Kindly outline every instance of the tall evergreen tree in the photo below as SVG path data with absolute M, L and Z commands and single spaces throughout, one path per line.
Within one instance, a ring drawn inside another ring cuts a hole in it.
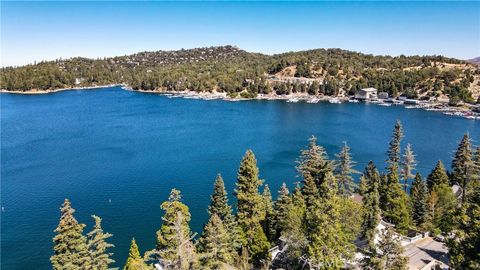
M 114 254 L 108 252 L 106 250 L 115 246 L 105 241 L 112 236 L 112 234 L 106 233 L 103 230 L 101 226 L 101 218 L 97 216 L 93 215 L 92 218 L 96 221 L 93 230 L 88 233 L 87 236 L 88 240 L 87 245 L 90 255 L 91 259 L 91 269 L 102 270 L 112 269 L 108 266 L 116 261 L 110 258 Z
M 400 159 L 401 143 L 401 141 L 404 135 L 402 126 L 401 122 L 397 119 L 394 129 L 391 140 L 389 144 L 389 148 L 387 152 L 387 162 L 389 166 L 390 167 L 394 165 L 398 168 L 399 163 Z
M 408 184 L 409 179 L 413 177 L 412 171 L 415 169 L 416 165 L 416 161 L 415 156 L 412 149 L 411 144 L 407 144 L 407 146 L 404 153 L 402 161 L 402 167 L 401 172 L 404 183 L 404 191 L 407 192 Z
M 268 240 L 272 243 L 275 241 L 276 232 L 274 227 L 275 223 L 275 216 L 274 205 L 271 192 L 269 186 L 266 184 L 263 191 L 262 195 L 264 203 L 265 211 L 265 219 L 262 223 L 262 228 L 266 235 Z
M 202 269 L 227 269 L 227 265 L 232 265 L 234 261 L 235 255 L 231 247 L 230 236 L 227 231 L 227 228 L 223 224 L 222 220 L 215 214 L 213 214 L 208 222 L 205 227 L 203 242 L 204 240 L 204 249 L 201 255 L 201 259 Z
M 368 187 L 363 193 L 363 209 L 364 207 L 363 216 L 363 220 L 361 233 L 362 237 L 366 238 L 371 246 L 372 242 L 376 233 L 376 228 L 381 220 L 380 195 L 378 189 L 380 177 L 378 176 L 378 172 L 374 166 L 373 163 L 369 163 L 365 172 L 372 171 L 374 172 L 364 174 L 365 179 L 367 179 Z M 373 168 L 371 167 L 373 164 Z
M 328 159 L 328 155 L 323 147 L 317 144 L 317 140 L 313 135 L 309 140 L 309 144 L 308 148 L 301 151 L 301 155 L 297 161 L 297 169 L 299 173 L 303 178 L 305 182 L 307 178 L 311 178 L 319 189 L 327 172 L 333 172 L 333 163 Z
M 218 174 L 214 184 L 214 188 L 213 193 L 211 196 L 211 201 L 208 207 L 208 211 L 210 218 L 214 215 L 217 215 L 221 220 L 223 225 L 226 229 L 227 233 L 230 238 L 230 243 L 233 250 L 240 250 L 242 243 L 242 232 L 237 223 L 233 214 L 232 209 L 228 201 L 228 195 L 226 191 L 223 179 L 220 174 Z
M 75 209 L 72 208 L 69 200 L 66 198 L 60 209 L 61 211 L 61 215 L 59 223 L 55 231 L 56 234 L 53 239 L 54 245 L 54 254 L 50 259 L 54 270 L 66 270 L 85 269 L 89 269 L 91 265 L 91 262 L 87 247 L 87 242 L 86 238 L 83 234 L 83 232 L 85 225 L 78 223 L 74 216 Z
M 412 206 L 412 220 L 416 226 L 420 226 L 425 223 L 428 212 L 427 203 L 428 194 L 428 190 L 424 181 L 419 173 L 417 173 L 410 192 L 411 196 Z
M 353 246 L 342 229 L 342 225 L 340 221 L 339 202 L 339 198 L 337 194 L 338 188 L 335 178 L 330 171 L 325 175 L 325 179 L 320 187 L 322 196 L 315 202 L 315 206 L 307 210 L 307 219 L 311 220 L 308 225 L 313 227 L 309 236 L 309 242 L 307 251 L 308 257 L 308 263 L 311 269 L 340 269 L 343 265 L 343 259 L 347 259 L 351 258 L 353 250 Z
M 468 196 L 455 216 L 455 221 L 458 225 L 454 232 L 455 238 L 447 240 L 447 246 L 449 247 L 449 251 L 451 266 L 455 269 L 480 269 L 480 193 L 480 189 L 477 185 Z
M 352 175 L 358 173 L 353 167 L 357 164 L 351 158 L 350 148 L 345 141 L 344 144 L 340 152 L 341 153 L 336 154 L 337 159 L 335 169 L 335 176 L 337 179 L 339 186 L 339 193 L 344 196 L 349 196 L 354 192 L 355 186 Z
M 395 163 L 390 167 L 390 171 L 388 175 L 386 197 L 386 202 L 385 211 L 383 211 L 384 217 L 390 222 L 396 225 L 397 229 L 404 231 L 407 230 L 410 223 L 410 218 L 408 206 L 409 202 L 407 194 L 403 191 L 399 182 L 398 171 Z
M 387 227 L 387 228 L 381 231 L 380 236 L 379 242 L 375 245 L 368 247 L 368 255 L 361 262 L 362 269 L 373 270 L 407 270 L 407 258 L 403 257 L 402 254 L 404 250 L 398 238 L 391 227 Z
M 277 199 L 274 204 L 274 212 L 275 214 L 274 225 L 276 236 L 275 234 L 275 239 L 277 239 L 281 236 L 283 231 L 287 228 L 288 218 L 288 211 L 291 206 L 292 200 L 290 196 L 289 191 L 285 183 L 283 183 L 279 191 L 278 190 L 278 195 Z
M 190 269 L 195 262 L 195 251 L 190 240 L 191 234 L 190 228 L 188 224 L 191 218 L 188 206 L 187 206 L 181 202 L 182 197 L 180 191 L 172 189 L 168 200 L 161 204 L 161 209 L 165 212 L 162 218 L 163 222 L 161 227 L 157 234 L 157 247 L 155 253 L 158 259 L 163 265 L 165 269 L 180 269 L 178 270 Z
M 468 185 L 471 180 L 474 169 L 472 157 L 471 140 L 467 132 L 463 137 L 458 147 L 453 159 L 452 164 L 452 184 L 458 184 L 462 189 L 462 201 L 464 201 L 468 189 Z
M 139 249 L 134 238 L 133 238 L 131 242 L 131 244 L 128 257 L 125 265 L 123 269 L 124 270 L 152 270 L 144 261 L 142 257 L 140 255 Z
M 359 191 L 360 195 L 364 195 L 372 188 L 372 184 L 376 182 L 379 186 L 381 182 L 379 173 L 376 167 L 373 162 L 374 161 L 369 161 L 360 179 Z
M 429 211 L 429 222 L 433 228 L 431 229 L 438 229 L 444 232 L 448 232 L 452 229 L 453 225 L 452 218 L 453 218 L 455 209 L 457 205 L 457 201 L 452 189 L 449 185 L 445 184 L 439 184 L 441 185 L 436 185 L 430 193 L 427 202 L 428 207 Z
M 239 224 L 243 231 L 246 238 L 247 249 L 252 258 L 254 264 L 259 265 L 262 260 L 268 259 L 268 249 L 270 247 L 265 234 L 260 224 L 265 220 L 264 201 L 262 196 L 259 191 L 263 181 L 259 179 L 259 172 L 256 159 L 252 151 L 248 150 L 242 160 L 239 168 L 235 192 L 237 199 L 237 214 Z
M 448 185 L 449 183 L 449 178 L 444 166 L 441 160 L 439 160 L 436 165 L 435 167 L 428 176 L 426 181 L 427 187 L 429 191 L 432 191 L 434 186 L 437 185 L 444 184 Z

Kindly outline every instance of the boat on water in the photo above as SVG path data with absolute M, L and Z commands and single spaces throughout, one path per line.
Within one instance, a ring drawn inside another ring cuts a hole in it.
M 321 100 L 317 98 L 311 98 L 313 99 L 309 99 L 305 102 L 310 103 L 317 103 Z
M 359 100 L 355 99 L 349 99 L 348 102 L 353 103 L 359 103 Z
M 416 106 L 408 105 L 410 106 L 405 106 L 406 109 L 412 109 L 416 108 Z
M 292 103 L 296 103 L 300 100 L 297 98 L 291 98 L 287 100 L 287 102 Z
M 377 105 L 382 106 L 387 106 L 388 107 L 393 105 L 390 103 L 377 103 Z
M 331 98 L 327 101 L 329 101 L 329 103 L 336 104 L 341 104 L 342 103 L 339 99 L 335 97 L 336 98 Z

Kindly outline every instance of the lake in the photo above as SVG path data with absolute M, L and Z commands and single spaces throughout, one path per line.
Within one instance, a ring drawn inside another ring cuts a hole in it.
M 348 141 L 360 172 L 371 159 L 383 170 L 388 141 L 397 118 L 404 124 L 405 135 L 402 148 L 408 142 L 412 144 L 418 160 L 418 170 L 425 176 L 440 158 L 450 168 L 452 154 L 463 134 L 468 131 L 477 144 L 480 139 L 480 122 L 399 106 L 385 107 L 372 104 L 287 103 L 283 101 L 255 101 L 233 102 L 218 100 L 207 101 L 177 98 L 127 91 L 115 87 L 98 90 L 77 90 L 45 95 L 23 95 L 1 94 L 1 220 L 1 256 L 3 269 L 50 269 L 53 231 L 58 223 L 60 206 L 66 196 L 71 200 L 78 220 L 87 224 L 87 232 L 93 224 L 92 214 L 102 217 L 104 230 L 113 234 L 111 241 L 116 246 L 113 250 L 117 267 L 123 267 L 127 256 L 131 238 L 135 237 L 142 252 L 155 248 L 156 233 L 160 226 L 162 213 L 159 206 L 167 197 L 172 188 L 180 189 L 192 215 L 192 231 L 200 232 L 207 216 L 206 211 L 216 173 L 222 173 L 229 193 L 233 192 L 237 168 L 245 151 L 250 148 L 256 154 L 261 176 L 271 188 L 274 196 L 283 181 L 292 187 L 296 181 L 295 160 L 311 135 L 315 135 L 332 158 L 339 151 L 343 141 Z

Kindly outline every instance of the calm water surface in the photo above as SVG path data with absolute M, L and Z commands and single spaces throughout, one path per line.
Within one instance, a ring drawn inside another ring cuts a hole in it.
M 66 197 L 71 199 L 78 220 L 92 227 L 91 214 L 102 216 L 105 230 L 114 234 L 111 240 L 117 247 L 113 249 L 118 266 L 124 266 L 131 237 L 136 238 L 142 252 L 155 246 L 155 231 L 161 226 L 161 213 L 159 206 L 167 197 L 172 188 L 180 189 L 192 213 L 191 228 L 199 233 L 206 218 L 206 209 L 216 173 L 223 174 L 229 193 L 233 191 L 237 167 L 246 149 L 251 148 L 256 154 L 262 178 L 276 191 L 284 180 L 291 187 L 296 180 L 294 167 L 296 158 L 310 136 L 315 135 L 331 156 L 338 151 L 344 141 L 348 141 L 360 171 L 370 159 L 384 168 L 385 152 L 396 118 L 403 122 L 406 134 L 404 142 L 411 142 L 419 160 L 419 170 L 425 175 L 440 158 L 450 167 L 451 156 L 461 136 L 468 130 L 477 144 L 480 139 L 480 122 L 446 116 L 437 113 L 399 107 L 383 107 L 369 104 L 289 103 L 278 101 L 259 101 L 237 102 L 170 99 L 162 96 L 123 91 L 119 87 L 94 91 L 88 90 L 70 91 L 47 95 L 1 95 L 1 206 L 5 209 L 1 214 L 1 269 L 49 269 L 53 232 L 58 222 L 60 205 Z

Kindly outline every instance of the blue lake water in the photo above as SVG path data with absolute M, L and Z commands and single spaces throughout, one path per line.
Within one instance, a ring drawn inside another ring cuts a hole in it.
M 180 188 L 192 214 L 191 228 L 199 233 L 206 218 L 206 210 L 216 173 L 223 174 L 229 193 L 233 191 L 237 167 L 246 149 L 252 148 L 257 157 L 261 176 L 275 193 L 284 180 L 291 188 L 296 180 L 295 160 L 311 135 L 315 135 L 331 156 L 338 152 L 343 141 L 347 141 L 358 164 L 357 169 L 362 171 L 369 160 L 374 160 L 379 167 L 384 168 L 385 153 L 395 121 L 399 119 L 403 122 L 406 135 L 403 146 L 410 141 L 419 161 L 418 169 L 425 176 L 440 158 L 449 168 L 452 154 L 463 134 L 469 132 L 477 144 L 480 139 L 480 122 L 446 116 L 438 113 L 400 107 L 383 107 L 370 104 L 288 103 L 281 101 L 260 101 L 230 102 L 218 100 L 207 101 L 187 99 L 170 99 L 164 96 L 124 91 L 119 88 L 69 91 L 46 95 L 1 95 L 1 206 L 5 209 L 1 214 L 1 269 L 50 269 L 53 231 L 58 223 L 60 205 L 67 196 L 71 200 L 78 220 L 91 228 L 92 222 L 90 215 L 95 214 L 103 218 L 103 229 L 114 234 L 111 240 L 116 246 L 113 250 L 118 266 L 123 267 L 131 238 L 135 237 L 142 251 L 155 248 L 155 231 L 160 227 L 162 213 L 158 206 L 167 198 L 171 188 Z

